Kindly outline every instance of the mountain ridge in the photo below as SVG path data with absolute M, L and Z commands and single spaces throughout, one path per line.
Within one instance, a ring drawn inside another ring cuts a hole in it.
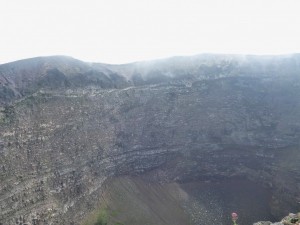
M 192 83 L 198 80 L 215 79 L 223 77 L 240 76 L 252 76 L 257 77 L 295 75 L 300 72 L 300 54 L 272 56 L 232 55 L 201 54 L 193 56 L 180 56 L 157 60 L 137 62 L 127 64 L 117 65 L 98 63 L 89 63 L 78 60 L 68 56 L 58 56 L 38 57 L 26 59 L 0 65 L 0 96 L 4 96 L 0 104 L 8 103 L 9 101 L 34 92 L 42 88 L 75 88 L 89 86 L 99 86 L 102 88 L 125 88 L 131 86 L 135 86 L 157 84 L 163 83 L 174 84 L 182 83 L 183 79 L 187 83 Z
M 21 62 L 0 68 L 0 223 L 7 225 L 29 223 L 33 224 L 58 225 L 80 224 L 103 200 L 101 196 L 107 180 L 125 176 L 144 177 L 146 182 L 184 184 L 191 182 L 217 182 L 221 180 L 238 180 L 243 179 L 264 187 L 270 195 L 268 205 L 271 215 L 278 219 L 290 212 L 299 211 L 300 175 L 299 159 L 300 141 L 300 70 L 299 55 L 283 58 L 269 58 L 265 60 L 254 57 L 239 61 L 231 58 L 212 56 L 203 60 L 196 57 L 155 62 L 145 65 L 107 66 L 84 63 L 68 58 L 36 59 L 35 63 Z M 224 210 L 220 209 L 220 218 L 225 218 Z

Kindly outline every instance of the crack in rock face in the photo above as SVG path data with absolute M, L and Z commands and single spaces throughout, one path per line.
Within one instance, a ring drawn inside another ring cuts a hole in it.
M 256 183 L 267 190 L 269 211 L 270 218 L 278 219 L 290 212 L 299 211 L 300 194 L 300 150 L 300 55 L 270 57 L 234 56 L 219 55 L 213 56 L 200 56 L 169 59 L 159 61 L 128 64 L 119 66 L 87 63 L 68 57 L 42 57 L 0 65 L 0 223 L 7 225 L 14 224 L 79 224 L 104 201 L 103 194 L 108 180 L 113 178 L 129 176 L 140 177 L 150 182 L 165 184 L 177 183 L 186 187 L 194 182 L 216 182 L 234 180 L 245 180 Z M 204 218 L 198 213 L 210 209 L 200 204 L 206 200 L 192 190 L 188 194 L 190 201 L 182 207 L 190 214 L 194 224 L 203 224 Z M 217 193 L 210 202 L 221 216 L 224 208 Z

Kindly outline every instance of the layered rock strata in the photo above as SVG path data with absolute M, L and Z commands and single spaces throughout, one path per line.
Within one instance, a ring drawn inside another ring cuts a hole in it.
M 99 202 L 104 181 L 108 178 L 115 176 L 148 174 L 151 179 L 162 182 L 184 182 L 194 180 L 210 180 L 234 178 L 246 178 L 257 182 L 269 188 L 272 196 L 270 203 L 274 216 L 281 217 L 289 211 L 295 211 L 299 208 L 300 196 L 299 148 L 300 132 L 300 64 L 299 55 L 294 56 L 269 58 L 250 57 L 246 59 L 232 56 L 216 56 L 181 59 L 144 64 L 134 64 L 119 66 L 85 63 L 64 57 L 41 58 L 0 65 L 1 96 L 0 159 L 0 222 L 5 225 L 16 224 L 78 224 Z

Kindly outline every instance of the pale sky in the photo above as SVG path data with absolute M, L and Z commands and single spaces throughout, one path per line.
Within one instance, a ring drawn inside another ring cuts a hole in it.
M 282 54 L 300 52 L 300 0 L 0 0 L 0 63 L 7 62 L 30 57 L 52 55 L 68 55 L 86 61 L 112 63 L 122 63 L 180 55 L 191 55 L 201 53 L 273 54 Z

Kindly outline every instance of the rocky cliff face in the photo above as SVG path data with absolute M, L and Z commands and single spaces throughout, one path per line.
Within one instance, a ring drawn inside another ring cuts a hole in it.
M 98 204 L 104 182 L 108 177 L 147 174 L 149 179 L 162 182 L 185 182 L 195 180 L 210 180 L 234 178 L 243 178 L 255 181 L 269 188 L 271 195 L 270 205 L 274 216 L 279 217 L 290 211 L 299 210 L 300 192 L 300 166 L 299 162 L 300 130 L 300 56 L 256 57 L 205 55 L 199 56 L 116 66 L 110 65 L 85 63 L 68 57 L 53 57 L 30 59 L 8 64 L 0 65 L 0 102 L 1 106 L 0 121 L 0 224 L 77 224 Z

